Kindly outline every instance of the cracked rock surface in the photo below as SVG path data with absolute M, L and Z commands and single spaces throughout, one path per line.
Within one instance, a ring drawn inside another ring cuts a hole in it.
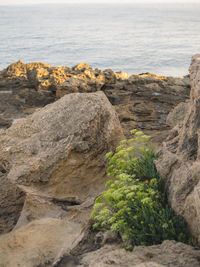
M 184 118 L 176 124 L 169 134 L 167 141 L 164 142 L 161 150 L 159 159 L 157 161 L 156 165 L 159 172 L 166 182 L 166 190 L 167 190 L 170 203 L 177 214 L 182 215 L 186 220 L 193 234 L 197 237 L 200 243 L 200 136 L 199 138 L 200 132 L 200 54 L 196 54 L 192 59 L 190 67 L 191 90 L 190 101 L 187 106 Z M 183 105 L 182 110 L 186 109 Z
M 21 210 L 17 210 L 13 199 L 16 195 L 10 194 L 6 191 L 0 196 L 1 202 L 6 207 L 5 211 L 15 214 L 19 217 L 12 232 L 0 237 L 0 262 L 5 266 L 13 266 L 14 259 L 10 256 L 16 253 L 15 261 L 22 266 L 37 266 L 36 263 L 47 264 L 46 260 L 50 264 L 66 250 L 73 247 L 81 236 L 82 231 L 89 221 L 89 216 L 94 200 L 103 189 L 107 179 L 105 154 L 115 148 L 124 137 L 116 112 L 102 91 L 97 93 L 85 94 L 76 93 L 67 95 L 54 103 L 48 105 L 26 118 L 19 121 L 6 130 L 0 130 L 0 160 L 6 180 L 22 192 Z M 8 230 L 2 215 L 0 221 L 3 230 Z M 12 216 L 6 216 L 9 223 L 14 225 Z M 54 232 L 50 228 L 55 228 Z

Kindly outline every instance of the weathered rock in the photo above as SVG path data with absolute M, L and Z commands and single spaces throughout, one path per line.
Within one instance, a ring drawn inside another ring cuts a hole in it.
M 110 101 L 115 107 L 120 119 L 126 137 L 130 137 L 130 130 L 134 128 L 141 129 L 153 137 L 153 141 L 159 144 L 166 136 L 170 128 L 166 123 L 167 116 L 171 109 L 181 102 L 183 102 L 189 98 L 190 85 L 187 77 L 182 78 L 162 77 L 147 73 L 140 75 L 134 75 L 130 76 L 126 73 L 120 72 L 116 73 L 109 69 L 102 71 L 98 69 L 93 70 L 88 64 L 82 63 L 72 68 L 56 66 L 55 68 L 47 64 L 39 63 L 34 63 L 24 64 L 20 61 L 12 64 L 5 70 L 0 73 L 0 93 L 2 97 L 0 99 L 0 115 L 5 121 L 1 127 L 9 127 L 11 119 L 22 118 L 35 111 L 36 108 L 44 106 L 67 94 L 77 92 L 93 92 L 101 90 L 104 91 Z
M 173 241 L 164 241 L 161 245 L 147 246 L 148 247 L 139 246 L 134 248 L 132 252 L 125 251 L 118 246 L 114 245 L 107 245 L 96 251 L 85 254 L 80 257 L 65 255 L 57 266 L 58 267 L 76 266 L 91 267 L 106 267 L 110 266 L 119 267 L 123 266 L 130 267 L 161 267 L 165 266 L 174 267 L 199 267 L 200 263 L 200 250 L 197 250 L 190 246 L 180 243 Z
M 187 113 L 189 109 L 190 103 L 188 102 L 183 102 L 179 103 L 174 109 L 172 109 L 168 115 L 166 122 L 169 125 L 173 128 L 174 127 L 178 124 L 182 124 L 184 120 L 185 116 Z
M 67 219 L 63 220 L 50 218 L 44 218 L 46 219 L 36 220 L 25 226 L 15 231 L 1 236 L 0 239 L 0 267 L 9 267 L 18 266 L 22 267 L 45 266 L 52 266 L 61 255 L 66 251 L 70 251 L 77 243 L 81 238 L 83 229 L 81 224 L 77 222 L 73 219 Z
M 40 192 L 41 196 L 49 196 L 58 200 L 73 201 L 80 203 L 86 200 L 88 197 L 96 195 L 101 191 L 104 185 L 106 177 L 105 172 L 105 155 L 108 151 L 113 150 L 115 146 L 123 137 L 122 131 L 116 114 L 103 92 L 91 94 L 71 94 L 67 95 L 58 101 L 45 107 L 26 119 L 21 120 L 5 131 L 2 131 L 0 137 L 0 145 L 1 149 L 5 154 L 10 166 L 8 178 L 26 191 Z
M 200 122 L 200 77 L 199 79 L 200 71 L 200 55 L 195 55 L 192 59 L 190 69 L 191 87 L 192 85 L 190 104 L 183 121 L 182 126 L 177 126 L 173 129 L 166 142 L 164 142 L 159 160 L 157 162 L 157 168 L 163 178 L 165 178 L 168 195 L 169 200 L 173 208 L 178 214 L 183 216 L 187 221 L 192 232 L 198 239 L 200 243 L 200 153 L 199 142 Z
M 0 131 L 0 140 L 1 158 L 7 162 L 6 171 L 8 181 L 11 181 L 27 194 L 21 215 L 13 231 L 0 237 L 0 266 L 10 267 L 15 266 L 53 266 L 63 254 L 72 250 L 82 238 L 90 218 L 90 214 L 94 200 L 104 188 L 107 179 L 105 154 L 116 147 L 121 139 L 124 138 L 118 118 L 114 109 L 109 102 L 103 92 L 89 94 L 70 94 L 36 112 L 32 115 L 15 123 L 9 129 Z
M 21 213 L 16 228 L 22 227 L 31 221 L 43 218 L 59 218 L 65 216 L 70 209 L 69 205 L 77 205 L 77 209 L 82 202 L 90 203 L 85 205 L 83 210 L 87 210 L 87 222 L 89 217 L 94 198 L 104 189 L 106 178 L 106 163 L 105 154 L 116 147 L 123 136 L 122 130 L 117 116 L 115 111 L 107 99 L 103 92 L 91 94 L 71 94 L 67 95 L 58 101 L 39 110 L 32 115 L 15 123 L 9 129 L 0 131 L 0 140 L 1 162 L 7 162 L 7 166 L 2 169 L 4 176 L 1 180 L 2 185 L 2 190 L 12 181 L 11 188 L 16 190 L 16 194 L 8 187 L 1 196 L 2 209 L 5 205 L 3 222 L 10 205 L 10 213 L 14 212 L 10 219 L 7 215 L 6 219 L 11 221 L 12 228 Z M 24 200 L 21 190 L 27 195 L 23 210 L 21 211 Z M 14 202 L 21 196 L 20 201 Z M 10 197 L 7 191 L 11 193 Z M 19 189 L 14 186 L 17 185 Z
M 4 168 L 0 162 L 0 234 L 5 233 L 11 231 L 17 222 L 19 218 L 21 211 L 23 207 L 25 196 L 22 190 L 21 190 L 14 185 L 7 179 L 5 166 Z
M 151 74 L 145 75 L 133 75 L 127 80 L 120 80 L 114 85 L 107 86 L 104 90 L 109 100 L 115 107 L 117 112 L 126 137 L 130 137 L 130 130 L 135 128 L 143 130 L 146 134 L 152 135 L 154 143 L 159 144 L 164 140 L 167 135 L 170 128 L 166 123 L 167 116 L 171 109 L 181 102 L 183 102 L 188 98 L 189 92 L 189 88 L 185 83 L 185 79 L 172 78 L 152 76 Z
M 3 118 L 0 117 L 0 127 L 1 129 L 5 129 L 10 127 L 12 123 L 12 121 L 11 121 L 7 119 L 7 120 Z
M 1 128 L 9 127 L 14 119 L 22 118 L 34 112 L 36 109 L 54 101 L 55 99 L 55 94 L 50 91 L 43 91 L 41 92 L 34 87 L 37 82 L 35 77 L 34 81 L 30 77 L 30 72 L 39 71 L 43 69 L 48 70 L 50 66 L 46 64 L 40 63 L 35 63 L 25 64 L 20 61 L 12 64 L 6 69 L 0 72 L 0 116 L 7 124 L 7 125 L 0 123 Z
M 135 75 L 130 76 L 123 73 L 115 73 L 111 70 L 102 71 L 98 69 L 94 70 L 87 65 L 83 63 L 71 68 L 57 66 L 53 67 L 47 64 L 39 63 L 33 63 L 25 64 L 20 61 L 12 64 L 8 68 L 0 72 L 0 128 L 4 129 L 10 127 L 12 123 L 16 123 L 20 119 L 24 118 L 36 111 L 39 108 L 43 107 L 48 104 L 67 94 L 77 92 L 93 92 L 101 90 L 104 91 L 110 101 L 114 106 L 117 112 L 126 137 L 130 137 L 130 130 L 136 128 L 144 130 L 144 132 L 153 136 L 153 142 L 159 144 L 167 135 L 170 128 L 166 123 L 166 117 L 170 110 L 180 102 L 184 102 L 188 98 L 190 87 L 187 76 L 184 79 L 160 77 L 151 74 Z M 0 181 L 0 188 L 6 187 L 11 194 L 13 199 L 6 207 L 10 206 L 12 210 L 17 214 L 12 218 L 15 218 L 6 231 L 10 230 L 15 223 L 18 217 L 20 208 L 23 204 L 22 191 L 16 188 L 8 181 L 3 180 L 3 177 Z M 2 199 L 8 199 L 5 189 L 1 196 Z M 18 203 L 15 209 L 15 201 Z M 12 217 L 10 212 L 10 218 Z

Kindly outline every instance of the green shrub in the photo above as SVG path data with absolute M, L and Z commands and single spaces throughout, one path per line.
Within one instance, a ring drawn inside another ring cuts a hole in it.
M 172 209 L 168 206 L 165 195 L 162 189 L 163 182 L 156 170 L 155 164 L 153 162 L 156 157 L 149 137 L 145 135 L 140 131 L 132 130 L 133 138 L 129 140 L 125 140 L 121 141 L 121 145 L 117 147 L 115 155 L 111 152 L 106 155 L 109 161 L 107 172 L 108 176 L 112 176 L 114 179 L 107 182 L 106 187 L 109 188 L 105 191 L 96 199 L 93 211 L 91 215 L 94 221 L 93 228 L 97 230 L 112 230 L 113 232 L 120 233 L 126 247 L 136 245 L 149 245 L 161 243 L 164 240 L 175 240 L 188 243 L 190 238 L 187 229 L 186 224 L 182 218 L 175 215 Z

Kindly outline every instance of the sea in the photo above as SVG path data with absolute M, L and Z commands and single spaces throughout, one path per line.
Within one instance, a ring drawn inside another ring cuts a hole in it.
M 123 4 L 123 0 L 121 4 L 55 4 L 16 6 L 0 6 L 0 70 L 7 67 L 11 63 L 21 60 L 25 63 L 32 62 L 44 62 L 54 66 L 58 65 L 71 67 L 81 62 L 87 62 L 92 68 L 111 69 L 115 71 L 124 71 L 130 74 L 136 74 L 148 72 L 161 75 L 181 77 L 188 74 L 188 70 L 192 55 L 200 52 L 200 4 L 171 4 Z

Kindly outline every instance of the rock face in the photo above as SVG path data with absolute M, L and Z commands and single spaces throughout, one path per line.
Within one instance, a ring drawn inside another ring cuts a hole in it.
M 199 266 L 199 251 L 189 246 L 171 241 L 166 241 L 161 245 L 149 247 L 136 247 L 133 252 L 126 252 L 115 245 L 111 246 L 105 246 L 99 250 L 75 257 L 72 252 L 77 250 L 84 238 L 85 233 L 88 229 L 89 217 L 95 198 L 104 190 L 104 186 L 107 179 L 105 154 L 115 148 L 124 137 L 122 129 L 116 112 L 110 102 L 115 106 L 127 136 L 128 130 L 136 127 L 144 129 L 158 139 L 158 133 L 168 131 L 169 127 L 166 124 L 166 116 L 172 107 L 186 99 L 189 91 L 189 84 L 187 78 L 181 79 L 158 77 L 149 74 L 129 77 L 123 73 L 115 73 L 110 70 L 93 70 L 86 64 L 80 64 L 72 68 L 52 67 L 43 63 L 25 64 L 17 62 L 0 73 L 0 97 L 1 116 L 0 120 L 1 128 L 9 128 L 0 132 L 0 205 L 0 232 L 13 231 L 0 236 L 0 267 L 71 266 L 126 266 L 148 266 L 175 266 L 180 267 Z M 183 115 L 182 106 L 171 115 L 171 125 L 180 124 L 176 125 L 163 149 L 161 158 L 157 163 L 160 173 L 166 176 L 170 200 L 174 209 L 185 217 L 195 235 L 199 236 L 199 173 L 198 130 L 199 126 L 198 117 L 200 58 L 194 57 L 191 67 L 192 90 L 189 110 L 183 105 L 188 114 L 183 123 L 180 122 Z M 106 241 L 114 238 L 107 236 Z M 105 93 L 110 101 L 106 98 Z
M 1 161 L 6 161 L 5 171 L 9 180 L 26 194 L 25 202 L 18 222 L 13 231 L 0 237 L 0 266 L 51 266 L 65 253 L 75 247 L 82 237 L 89 220 L 94 200 L 103 189 L 107 179 L 105 154 L 115 148 L 124 137 L 116 112 L 107 99 L 103 92 L 87 94 L 68 94 L 56 102 L 48 105 L 28 117 L 17 122 L 8 129 L 0 132 Z
M 8 177 L 12 182 L 20 186 L 24 190 L 40 192 L 41 195 L 48 196 L 57 200 L 70 201 L 81 203 L 92 195 L 97 194 L 101 191 L 105 182 L 105 153 L 115 148 L 114 146 L 123 136 L 119 121 L 112 107 L 102 92 L 91 94 L 69 94 L 53 104 L 51 104 L 36 112 L 32 116 L 15 123 L 12 127 L 1 133 L 0 140 L 1 149 L 7 156 L 10 165 Z
M 181 78 L 158 77 L 152 74 L 134 75 L 130 76 L 126 73 L 121 72 L 116 73 L 109 69 L 104 71 L 97 69 L 94 70 L 86 64 L 82 63 L 72 68 L 64 67 L 53 67 L 47 64 L 39 63 L 33 63 L 25 64 L 20 61 L 12 64 L 6 69 L 0 72 L 0 129 L 4 129 L 8 128 L 19 120 L 33 113 L 39 108 L 43 107 L 48 104 L 69 93 L 103 91 L 114 106 L 118 114 L 125 136 L 129 138 L 130 130 L 134 128 L 141 129 L 146 133 L 151 135 L 155 143 L 160 144 L 167 134 L 170 128 L 166 123 L 166 117 L 170 110 L 179 103 L 188 99 L 190 88 L 190 84 L 187 77 L 180 79 Z M 0 192 L 1 198 L 0 202 L 1 206 L 0 211 L 0 233 L 10 231 L 17 221 L 24 202 L 24 191 L 10 182 L 7 178 L 7 163 L 2 155 L 0 159 Z M 10 217 L 9 222 L 6 218 Z M 36 141 L 39 147 L 39 141 Z M 35 153 L 34 151 L 29 153 Z
M 66 220 L 68 221 L 52 218 L 44 218 L 46 219 L 36 220 L 25 226 L 15 231 L 5 235 L 1 236 L 0 241 L 0 267 L 13 266 L 30 267 L 37 266 L 53 266 L 54 261 L 64 252 L 72 248 L 81 237 L 81 224 L 74 221 Z
M 185 102 L 182 102 L 178 104 L 175 108 L 171 110 L 167 117 L 167 121 L 166 119 L 167 124 L 171 126 L 172 128 L 179 124 L 183 122 L 184 118 L 187 113 L 189 109 L 190 105 L 189 101 Z
M 11 181 L 13 186 L 17 186 L 20 190 L 26 193 L 26 199 L 23 210 L 16 227 L 20 227 L 35 219 L 52 217 L 55 218 L 62 217 L 68 206 L 75 205 L 79 206 L 87 201 L 88 205 L 92 205 L 91 202 L 103 189 L 106 181 L 106 163 L 105 154 L 115 148 L 124 137 L 122 131 L 118 118 L 113 108 L 107 99 L 103 92 L 88 94 L 70 94 L 65 96 L 58 101 L 39 110 L 32 115 L 15 123 L 8 130 L 1 130 L 0 137 L 1 162 L 5 162 L 3 171 L 6 178 L 0 182 Z M 2 206 L 13 208 L 13 213 L 19 215 L 19 210 L 15 209 L 17 204 L 12 201 L 16 194 L 10 196 L 7 191 L 7 196 L 0 197 Z M 11 222 L 14 224 L 12 217 Z
M 14 185 L 7 179 L 7 175 L 5 172 L 5 166 L 3 165 L 4 161 L 0 161 L 1 163 L 0 168 L 0 234 L 5 233 L 11 231 L 17 222 L 24 204 L 25 196 L 24 192 Z
M 199 267 L 200 261 L 199 255 L 200 251 L 195 249 L 190 246 L 180 243 L 173 241 L 164 241 L 161 245 L 157 245 L 146 247 L 139 246 L 134 248 L 133 252 L 128 252 L 115 245 L 107 245 L 98 250 L 91 252 L 85 254 L 80 257 L 73 257 L 65 256 L 56 267 L 71 267 L 75 266 L 80 267 L 80 266 L 87 267 L 110 267 L 108 266 L 119 267 L 123 266 L 132 267 L 162 267 L 166 266 L 173 267 Z
M 199 138 L 200 130 L 200 55 L 195 55 L 192 59 L 190 68 L 191 90 L 189 107 L 187 107 L 185 114 L 184 119 L 174 127 L 169 136 L 167 141 L 163 143 L 162 149 L 160 153 L 161 155 L 156 165 L 159 172 L 166 181 L 166 186 L 168 193 L 169 200 L 173 208 L 178 214 L 183 216 L 187 221 L 192 232 L 198 239 L 200 243 L 200 147 L 200 136 Z
M 12 64 L 6 69 L 0 72 L 0 128 L 7 128 L 11 125 L 13 120 L 25 117 L 35 111 L 36 108 L 45 106 L 47 104 L 52 102 L 66 94 L 78 92 L 94 92 L 102 89 L 110 101 L 115 107 L 117 112 L 126 137 L 129 137 L 130 131 L 134 128 L 141 129 L 152 136 L 155 143 L 161 143 L 168 133 L 169 127 L 166 123 L 166 118 L 171 109 L 181 102 L 183 102 L 189 98 L 190 86 L 188 77 L 183 78 L 161 77 L 152 74 L 132 75 L 130 76 L 126 73 L 122 72 L 116 73 L 109 69 L 102 71 L 98 69 L 92 69 L 86 64 L 82 63 L 72 68 L 56 66 L 55 68 L 47 64 L 39 63 L 33 63 L 25 64 L 20 61 Z

